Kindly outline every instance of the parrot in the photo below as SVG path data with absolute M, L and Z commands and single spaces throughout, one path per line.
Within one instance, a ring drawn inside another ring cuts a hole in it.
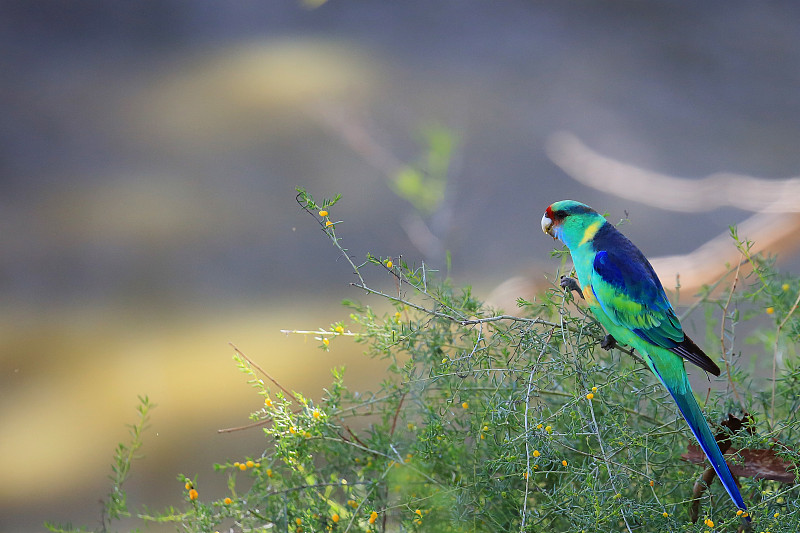
M 684 364 L 685 360 L 716 376 L 720 376 L 720 369 L 685 333 L 651 264 L 635 245 L 601 215 L 589 206 L 573 200 L 562 200 L 547 207 L 541 221 L 542 230 L 550 236 L 563 242 L 569 250 L 582 294 L 591 311 L 598 321 L 617 342 L 636 349 L 642 356 L 647 365 L 670 394 L 733 502 L 749 522 L 747 508 L 734 479 L 691 389 Z

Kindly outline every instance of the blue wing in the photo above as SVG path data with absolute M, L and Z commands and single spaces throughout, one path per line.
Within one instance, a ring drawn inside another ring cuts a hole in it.
M 684 333 L 681 325 L 666 295 L 662 285 L 651 265 L 638 248 L 610 224 L 606 223 L 596 234 L 593 242 L 595 250 L 593 269 L 598 279 L 593 276 L 592 285 L 595 295 L 604 312 L 618 325 L 629 329 L 646 342 L 666 349 L 715 375 L 721 374 L 718 366 L 692 341 Z

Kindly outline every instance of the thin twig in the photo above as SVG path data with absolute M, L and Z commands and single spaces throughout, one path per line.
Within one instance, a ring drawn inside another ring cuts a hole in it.
M 287 398 L 291 398 L 295 395 L 283 386 L 268 373 L 262 368 L 248 357 L 231 342 L 228 343 L 235 351 L 238 355 L 244 359 L 247 363 L 260 372 L 287 395 Z
M 309 335 L 320 335 L 347 336 L 356 337 L 360 334 L 349 331 L 341 332 L 323 330 L 321 327 L 320 329 L 316 330 L 296 330 L 298 329 L 291 330 L 281 329 L 280 332 L 286 335 L 290 334 Z
M 799 291 L 797 298 L 787 314 L 777 327 L 774 344 L 772 371 L 772 386 L 771 409 L 771 418 L 774 423 L 775 409 L 776 383 L 777 361 L 779 348 L 778 347 L 782 329 L 792 315 L 797 309 L 800 304 L 800 293 Z
M 440 318 L 444 318 L 455 322 L 462 323 L 463 319 L 448 314 L 433 310 L 431 310 L 402 298 L 393 296 L 369 287 L 362 281 L 362 283 L 351 283 L 351 286 L 359 288 L 371 294 L 377 295 L 395 302 L 403 304 L 433 316 Z
M 624 464 L 608 460 L 610 464 L 638 475 L 648 480 L 648 481 L 653 479 L 646 473 L 635 469 Z M 560 441 L 560 445 L 569 450 L 575 453 L 583 456 L 592 458 L 596 460 L 603 460 L 603 458 L 595 454 L 582 451 L 572 447 Z
M 361 440 L 355 432 L 353 432 L 351 428 L 345 424 L 342 424 L 343 428 L 347 430 L 347 431 L 353 439 L 355 441 L 366 449 L 367 445 Z M 352 442 L 347 440 L 342 434 L 338 435 L 346 442 Z
M 611 468 L 610 463 L 611 463 L 606 453 L 601 434 L 596 419 L 592 401 L 589 399 L 589 407 L 591 414 L 593 424 L 593 428 L 599 444 L 605 465 L 609 475 L 609 480 L 615 493 L 619 493 L 615 481 L 615 476 Z M 630 533 L 632 533 L 630 525 L 628 522 L 626 515 L 620 507 L 620 512 L 627 528 Z
M 533 385 L 533 377 L 538 365 L 533 365 L 529 374 L 528 385 L 525 401 L 524 424 L 525 445 L 526 455 L 525 490 L 523 497 L 523 505 L 520 529 L 520 533 L 524 532 L 525 528 L 527 513 L 527 504 L 529 492 L 529 485 L 531 472 L 530 463 L 529 424 L 529 413 L 530 401 Z M 547 338 L 544 342 L 538 357 L 537 363 L 544 354 L 548 346 L 554 330 L 551 330 Z
M 408 391 L 404 391 L 401 396 L 397 407 L 394 414 L 391 428 L 390 432 L 390 436 L 394 434 L 396 427 L 397 419 Z
M 264 419 L 242 426 L 227 428 L 218 429 L 217 432 L 220 433 L 228 433 L 246 430 L 258 427 L 265 425 L 271 421 L 270 419 Z
M 704 295 L 711 294 L 730 274 L 737 271 L 747 260 L 745 259 L 738 263 L 736 267 L 731 267 L 724 273 L 713 283 L 708 285 Z M 679 317 L 679 321 L 683 322 L 692 312 L 706 301 L 706 296 L 698 298 L 681 313 Z
M 725 329 L 726 319 L 728 315 L 728 309 L 730 305 L 739 280 L 740 269 L 744 261 L 738 261 L 734 277 L 728 297 L 723 309 L 720 328 L 720 339 L 722 356 L 725 363 L 728 380 L 733 393 L 743 410 L 746 410 L 746 407 L 738 392 L 737 388 L 732 377 L 731 366 L 728 356 L 728 351 L 725 346 Z
M 315 219 L 321 227 L 322 231 L 327 235 L 353 269 L 354 273 L 363 285 L 365 281 L 361 275 L 359 267 L 355 265 L 355 263 L 347 252 L 339 243 L 339 239 L 336 235 L 335 231 L 335 227 L 337 223 L 327 224 L 328 221 L 324 221 L 317 216 L 309 207 L 308 204 L 301 203 L 301 197 L 305 197 L 305 191 L 297 193 L 296 200 L 299 206 Z M 318 207 L 315 203 L 314 207 Z

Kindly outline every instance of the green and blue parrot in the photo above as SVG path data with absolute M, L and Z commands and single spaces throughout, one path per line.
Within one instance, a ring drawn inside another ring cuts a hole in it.
M 601 215 L 587 205 L 571 200 L 555 202 L 547 208 L 541 222 L 543 231 L 554 238 L 562 241 L 569 249 L 583 296 L 597 320 L 617 342 L 636 349 L 671 395 L 735 505 L 746 513 L 746 507 L 735 481 L 693 394 L 684 365 L 684 359 L 718 377 L 721 370 L 685 333 L 652 266 L 639 249 Z

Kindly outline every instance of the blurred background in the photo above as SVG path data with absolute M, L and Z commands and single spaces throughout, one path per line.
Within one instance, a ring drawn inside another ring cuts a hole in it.
M 369 389 L 381 364 L 364 364 L 357 346 L 337 338 L 328 354 L 314 340 L 280 334 L 280 329 L 317 329 L 348 317 L 339 300 L 364 297 L 347 287 L 352 274 L 311 218 L 295 205 L 295 187 L 304 186 L 318 198 L 340 193 L 345 197 L 330 213 L 353 256 L 394 256 L 444 270 L 450 253 L 452 278 L 506 308 L 548 281 L 558 264 L 547 255 L 555 244 L 540 231 L 541 212 L 553 201 L 570 198 L 587 202 L 616 220 L 629 217 L 625 232 L 652 258 L 666 281 L 737 260 L 726 234 L 729 224 L 743 224 L 768 250 L 780 252 L 787 269 L 795 266 L 800 149 L 800 3 L 706 2 L 677 10 L 671 2 L 491 2 L 475 0 L 380 2 L 341 0 L 62 2 L 10 0 L 0 2 L 0 389 L 0 531 L 41 531 L 44 520 L 98 526 L 114 446 L 125 439 L 140 394 L 158 404 L 129 484 L 130 505 L 161 509 L 184 498 L 176 474 L 196 475 L 201 499 L 224 494 L 225 476 L 212 472 L 212 463 L 257 455 L 264 447 L 259 430 L 221 434 L 216 429 L 242 425 L 261 402 L 231 361 L 231 341 L 288 387 L 318 398 L 333 365 L 349 364 L 348 381 L 357 390 Z

